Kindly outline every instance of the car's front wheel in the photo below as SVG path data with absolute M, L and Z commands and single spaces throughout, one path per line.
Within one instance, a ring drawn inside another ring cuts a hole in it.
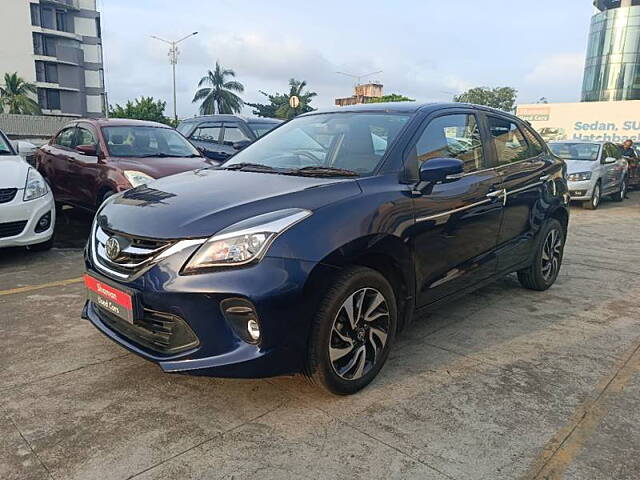
M 397 310 L 394 292 L 388 281 L 377 271 L 363 267 L 351 267 L 342 271 L 334 281 L 322 299 L 314 319 L 309 344 L 306 373 L 312 381 L 332 393 L 342 395 L 353 394 L 368 385 L 375 377 L 385 363 L 395 336 L 397 325 Z
M 595 210 L 599 207 L 601 199 L 601 186 L 599 180 L 594 187 L 592 194 L 591 199 L 583 202 L 583 208 L 590 210 Z
M 540 233 L 540 240 L 537 245 L 535 257 L 531 266 L 524 270 L 518 271 L 518 278 L 522 286 L 528 289 L 540 291 L 546 290 L 554 284 L 558 276 L 561 266 L 563 258 L 565 239 L 566 238 L 564 229 L 558 220 L 554 219 L 550 219 Z

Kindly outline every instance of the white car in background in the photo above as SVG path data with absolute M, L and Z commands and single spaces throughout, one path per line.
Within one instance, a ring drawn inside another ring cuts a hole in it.
M 49 187 L 38 171 L 27 163 L 18 153 L 6 136 L 0 130 L 0 247 L 27 247 L 33 250 L 46 250 L 52 247 L 55 221 L 55 206 L 53 196 Z

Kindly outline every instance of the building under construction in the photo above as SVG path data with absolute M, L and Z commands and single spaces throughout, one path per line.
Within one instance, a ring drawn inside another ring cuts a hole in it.
M 364 84 L 359 84 L 355 86 L 355 93 L 353 96 L 342 98 L 336 98 L 334 103 L 338 106 L 344 106 L 368 103 L 369 99 L 378 98 L 383 97 L 383 85 L 379 83 L 368 83 Z

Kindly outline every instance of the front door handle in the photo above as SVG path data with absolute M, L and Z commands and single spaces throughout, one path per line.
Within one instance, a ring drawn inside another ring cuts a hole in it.
M 498 190 L 490 192 L 486 194 L 486 197 L 492 199 L 498 199 L 502 198 L 503 204 L 505 207 L 507 202 L 508 193 L 506 189 L 500 189 L 502 190 Z

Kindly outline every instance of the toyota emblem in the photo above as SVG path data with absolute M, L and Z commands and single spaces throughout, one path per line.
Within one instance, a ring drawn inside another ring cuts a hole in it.
M 121 247 L 119 242 L 116 237 L 110 237 L 107 241 L 105 245 L 105 249 L 107 257 L 114 262 L 118 258 L 121 252 Z

